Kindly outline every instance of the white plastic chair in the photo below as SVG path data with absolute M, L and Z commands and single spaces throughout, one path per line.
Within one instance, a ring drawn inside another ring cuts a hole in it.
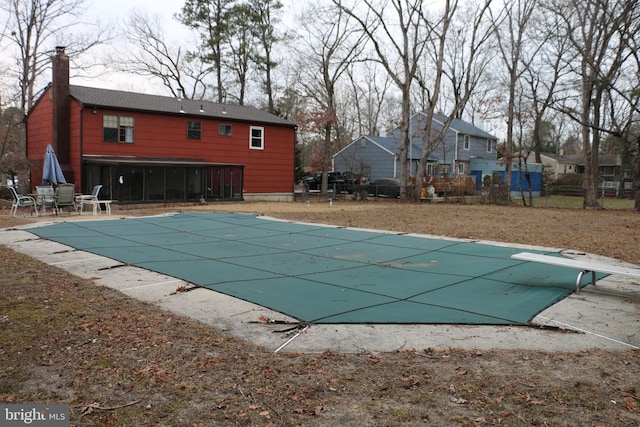
M 97 202 L 99 193 L 103 185 L 95 185 L 92 190 L 91 195 L 83 195 L 77 196 L 76 200 L 79 204 L 79 210 L 81 214 L 83 211 L 84 204 L 87 203 L 94 205 L 94 209 L 95 211 L 95 206 L 94 202 Z M 99 204 L 98 207 L 99 210 Z
M 14 187 L 9 187 L 11 191 L 14 198 L 14 201 L 11 207 L 10 214 L 13 216 L 17 216 L 17 212 L 18 208 L 31 208 L 31 215 L 35 211 L 36 215 L 39 215 L 37 203 L 35 199 L 31 196 L 18 194 Z
M 42 214 L 46 214 L 46 208 L 48 207 L 53 208 L 55 205 L 55 192 L 53 186 L 37 186 L 36 189 L 37 193 L 37 197 L 36 201 L 38 205 L 42 210 Z

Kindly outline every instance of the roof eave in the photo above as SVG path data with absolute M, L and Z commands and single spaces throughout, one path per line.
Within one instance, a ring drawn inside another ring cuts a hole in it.
M 89 108 L 106 109 L 110 110 L 159 115 L 177 117 L 185 117 L 226 121 L 240 122 L 261 125 L 280 126 L 284 127 L 297 128 L 297 124 L 292 122 L 284 123 L 272 122 L 261 120 L 253 120 L 245 118 L 232 117 L 223 114 L 219 115 L 214 115 L 203 113 L 182 113 L 178 111 L 174 113 L 160 110 L 142 109 L 127 107 L 84 102 L 75 97 L 71 97 L 74 99 L 84 108 Z

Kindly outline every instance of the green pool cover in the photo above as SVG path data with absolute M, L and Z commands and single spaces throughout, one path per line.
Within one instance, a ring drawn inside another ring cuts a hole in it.
M 515 260 L 509 257 L 521 250 L 499 246 L 399 234 L 278 221 L 247 214 L 181 213 L 170 216 L 98 221 L 82 221 L 58 223 L 29 230 L 40 237 L 146 269 L 179 278 L 198 286 L 255 303 L 308 323 L 377 323 L 526 325 L 536 314 L 575 291 L 577 270 Z

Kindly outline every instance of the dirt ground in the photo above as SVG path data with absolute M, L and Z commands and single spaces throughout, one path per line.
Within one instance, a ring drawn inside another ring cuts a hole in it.
M 348 425 L 433 425 L 640 426 L 640 351 L 607 352 L 598 350 L 578 352 L 487 351 L 414 349 L 385 353 L 271 353 L 251 343 L 232 338 L 220 330 L 176 315 L 75 276 L 0 246 L 0 401 L 6 403 L 64 403 L 71 406 L 71 425 L 102 426 L 316 425 L 321 426 Z M 574 210 L 446 204 L 420 205 L 389 202 L 335 202 L 332 207 L 325 203 L 255 203 L 114 210 L 114 217 L 186 210 L 250 212 L 301 221 L 567 248 L 640 264 L 640 214 L 625 210 Z M 10 218 L 7 211 L 0 212 L 0 229 L 52 218 Z

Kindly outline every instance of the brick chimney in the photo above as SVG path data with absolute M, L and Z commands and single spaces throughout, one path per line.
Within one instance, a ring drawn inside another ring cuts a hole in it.
M 70 98 L 69 79 L 70 73 L 69 58 L 65 53 L 65 46 L 57 46 L 55 54 L 51 56 L 52 62 L 52 97 L 53 103 L 52 124 L 53 136 L 52 145 L 60 163 L 67 182 L 74 182 L 74 178 L 70 160 Z

